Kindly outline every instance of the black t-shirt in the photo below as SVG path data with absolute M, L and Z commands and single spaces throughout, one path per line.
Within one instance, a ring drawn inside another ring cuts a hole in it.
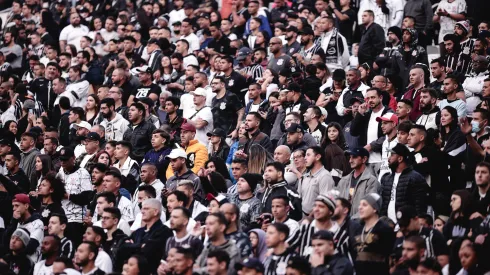
M 142 85 L 135 89 L 132 94 L 135 98 L 138 98 L 149 97 L 150 94 L 155 94 L 158 98 L 161 92 L 161 89 L 159 85 L 152 83 L 151 82 L 150 86 L 142 86 Z
M 342 21 L 338 19 L 336 21 L 337 27 L 339 31 L 346 39 L 347 44 L 350 45 L 354 42 L 352 41 L 353 37 L 353 25 L 356 19 L 356 13 L 351 9 L 345 11 L 341 11 L 341 13 L 350 17 L 346 20 Z
M 244 34 L 245 30 L 246 23 L 245 23 L 243 25 L 239 26 L 234 26 L 234 29 L 232 30 L 239 38 Z M 245 21 L 246 22 L 251 18 L 251 15 L 249 13 L 247 8 L 245 7 L 236 13 L 239 15 L 241 15 L 244 17 Z M 231 13 L 228 18 L 229 18 L 230 22 L 233 22 L 233 13 Z
M 227 55 L 231 55 L 230 48 L 230 39 L 224 35 L 222 35 L 221 39 L 217 40 L 213 39 L 208 45 L 208 48 L 212 49 L 217 52 L 223 54 Z
M 223 129 L 227 133 L 231 133 L 236 127 L 238 116 L 237 112 L 244 107 L 243 105 L 237 96 L 233 93 L 227 91 L 225 95 L 219 99 L 217 97 L 213 98 L 212 103 L 212 108 L 213 120 L 214 128 L 219 128 Z
M 229 91 L 233 93 L 237 96 L 240 101 L 242 105 L 245 105 L 245 95 L 248 90 L 247 81 L 246 83 L 246 78 L 234 70 L 227 78 L 225 75 L 225 82 L 227 91 Z
M 442 255 L 449 255 L 449 249 L 447 245 L 447 242 L 445 238 L 442 233 L 436 230 L 429 228 L 423 227 L 419 232 L 415 232 L 410 235 L 418 235 L 424 239 L 427 247 L 426 246 L 425 258 L 433 258 Z M 395 256 L 398 260 L 402 255 L 403 243 L 406 237 L 400 237 L 396 239 L 394 249 Z

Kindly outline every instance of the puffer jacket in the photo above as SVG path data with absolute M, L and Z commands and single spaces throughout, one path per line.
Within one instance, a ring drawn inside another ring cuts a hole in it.
M 360 202 L 367 194 L 371 193 L 375 193 L 380 189 L 380 184 L 375 176 L 372 174 L 370 169 L 366 168 L 360 176 L 351 196 L 350 191 L 353 171 L 347 175 L 343 177 L 339 182 L 336 188 L 339 192 L 339 197 L 345 198 L 350 200 L 352 204 L 351 213 L 352 218 L 358 218 L 358 209 Z
M 429 193 L 429 187 L 424 177 L 416 171 L 410 166 L 403 170 L 399 178 L 396 189 L 395 210 L 396 211 L 401 207 L 408 205 L 415 207 L 417 214 L 423 214 L 427 213 L 427 209 Z M 382 199 L 381 216 L 387 216 L 388 206 L 390 202 L 395 173 L 385 174 L 381 180 L 381 188 L 380 192 Z
M 142 122 L 133 129 L 133 125 L 130 125 L 124 134 L 123 139 L 131 143 L 133 148 L 132 149 L 133 157 L 136 161 L 140 162 L 143 158 L 146 152 L 152 149 L 151 142 L 152 134 L 156 127 L 151 123 L 150 123 L 143 119 Z
M 353 267 L 351 263 L 348 258 L 343 255 L 336 254 L 329 257 L 325 257 L 324 264 L 313 268 L 311 273 L 314 275 L 348 275 L 354 273 Z
M 205 162 L 209 159 L 207 148 L 201 143 L 197 140 L 191 140 L 188 145 L 185 149 L 187 156 L 187 160 L 186 162 L 188 169 L 192 170 L 196 175 L 200 169 L 205 167 Z M 174 173 L 170 165 L 169 165 L 166 172 L 167 179 L 171 177 Z

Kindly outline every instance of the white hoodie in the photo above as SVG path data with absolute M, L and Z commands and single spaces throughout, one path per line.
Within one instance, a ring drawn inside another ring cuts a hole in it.
M 113 140 L 117 141 L 121 141 L 125 132 L 128 128 L 129 123 L 123 116 L 118 113 L 117 112 L 115 118 L 111 121 L 110 122 L 106 119 L 105 119 L 99 124 L 105 128 L 105 137 L 107 141 Z

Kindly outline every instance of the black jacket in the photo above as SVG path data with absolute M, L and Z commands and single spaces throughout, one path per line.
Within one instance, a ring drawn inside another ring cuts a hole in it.
M 123 135 L 123 139 L 130 142 L 132 145 L 133 160 L 134 159 L 139 162 L 144 158 L 145 153 L 152 149 L 151 140 L 153 131 L 157 128 L 151 123 L 150 123 L 143 119 L 140 124 L 133 129 L 133 127 L 131 124 Z
M 359 115 L 361 114 L 356 115 L 351 124 L 350 132 L 352 136 L 359 137 L 359 145 L 364 147 L 367 143 L 367 135 L 368 127 L 370 119 L 372 112 L 372 110 L 368 110 L 364 115 Z M 381 123 L 378 123 L 378 138 L 383 136 L 382 130 L 381 129 Z M 383 110 L 381 115 L 384 115 L 385 113 L 392 112 L 392 110 L 387 107 L 386 106 Z
M 417 172 L 411 167 L 407 167 L 400 175 L 396 189 L 395 210 L 396 211 L 401 207 L 408 205 L 415 207 L 417 214 L 423 214 L 427 213 L 427 206 L 428 202 L 429 188 L 424 177 Z M 381 179 L 381 189 L 380 193 L 382 198 L 381 216 L 387 216 L 388 206 L 390 202 L 395 173 L 393 173 L 384 175 Z
M 282 181 L 271 185 L 264 190 L 263 193 L 258 193 L 257 197 L 262 203 L 262 213 L 272 213 L 272 201 L 274 197 L 281 196 L 287 196 L 290 200 L 290 204 L 293 208 L 289 214 L 289 217 L 297 221 L 301 220 L 302 216 L 301 198 L 297 193 L 288 188 L 288 183 L 284 180 Z
M 309 99 L 314 101 L 315 103 L 318 98 L 320 94 L 320 88 L 322 84 L 321 80 L 315 76 L 309 76 L 304 79 L 303 86 L 303 94 L 307 96 L 308 96 Z
M 359 44 L 359 52 L 358 56 L 359 60 L 359 64 L 362 64 L 366 62 L 371 66 L 376 56 L 377 56 L 383 51 L 385 44 L 385 36 L 384 31 L 382 27 L 376 23 L 373 23 L 366 29 L 363 27 L 361 40 Z
M 225 161 L 227 160 L 230 151 L 230 147 L 225 143 L 227 142 L 222 142 L 222 143 L 219 148 L 218 151 L 214 152 L 209 152 L 209 158 L 214 157 L 218 157 Z
M 353 266 L 352 265 L 348 258 L 342 255 L 338 254 L 334 254 L 333 256 L 329 257 L 325 257 L 323 265 L 315 267 L 311 270 L 313 275 L 347 275 L 354 274 Z

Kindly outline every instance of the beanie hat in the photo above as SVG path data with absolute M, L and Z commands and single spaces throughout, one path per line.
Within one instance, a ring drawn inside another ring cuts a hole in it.
M 388 29 L 388 32 L 391 32 L 397 36 L 399 40 L 402 40 L 402 31 L 400 27 L 396 26 L 393 26 Z
M 470 29 L 470 25 L 469 21 L 465 20 L 461 21 L 460 21 L 455 24 L 457 26 L 461 27 L 465 32 L 464 36 L 465 35 L 468 34 L 468 33 Z
M 378 214 L 379 214 L 381 209 L 382 203 L 380 195 L 379 195 L 376 193 L 369 193 L 371 194 L 367 194 L 362 200 L 364 200 L 370 204 L 373 209 L 375 209 Z
M 17 228 L 12 235 L 13 236 L 17 237 L 21 240 L 25 247 L 29 242 L 30 238 L 30 234 L 29 231 L 23 228 Z
M 319 195 L 315 200 L 323 203 L 333 212 L 335 211 L 336 205 L 336 204 L 333 198 L 329 196 L 325 195 Z
M 262 175 L 250 173 L 246 173 L 241 176 L 241 178 L 242 178 L 247 182 L 250 187 L 251 191 L 254 192 L 259 182 L 261 182 L 263 179 Z

